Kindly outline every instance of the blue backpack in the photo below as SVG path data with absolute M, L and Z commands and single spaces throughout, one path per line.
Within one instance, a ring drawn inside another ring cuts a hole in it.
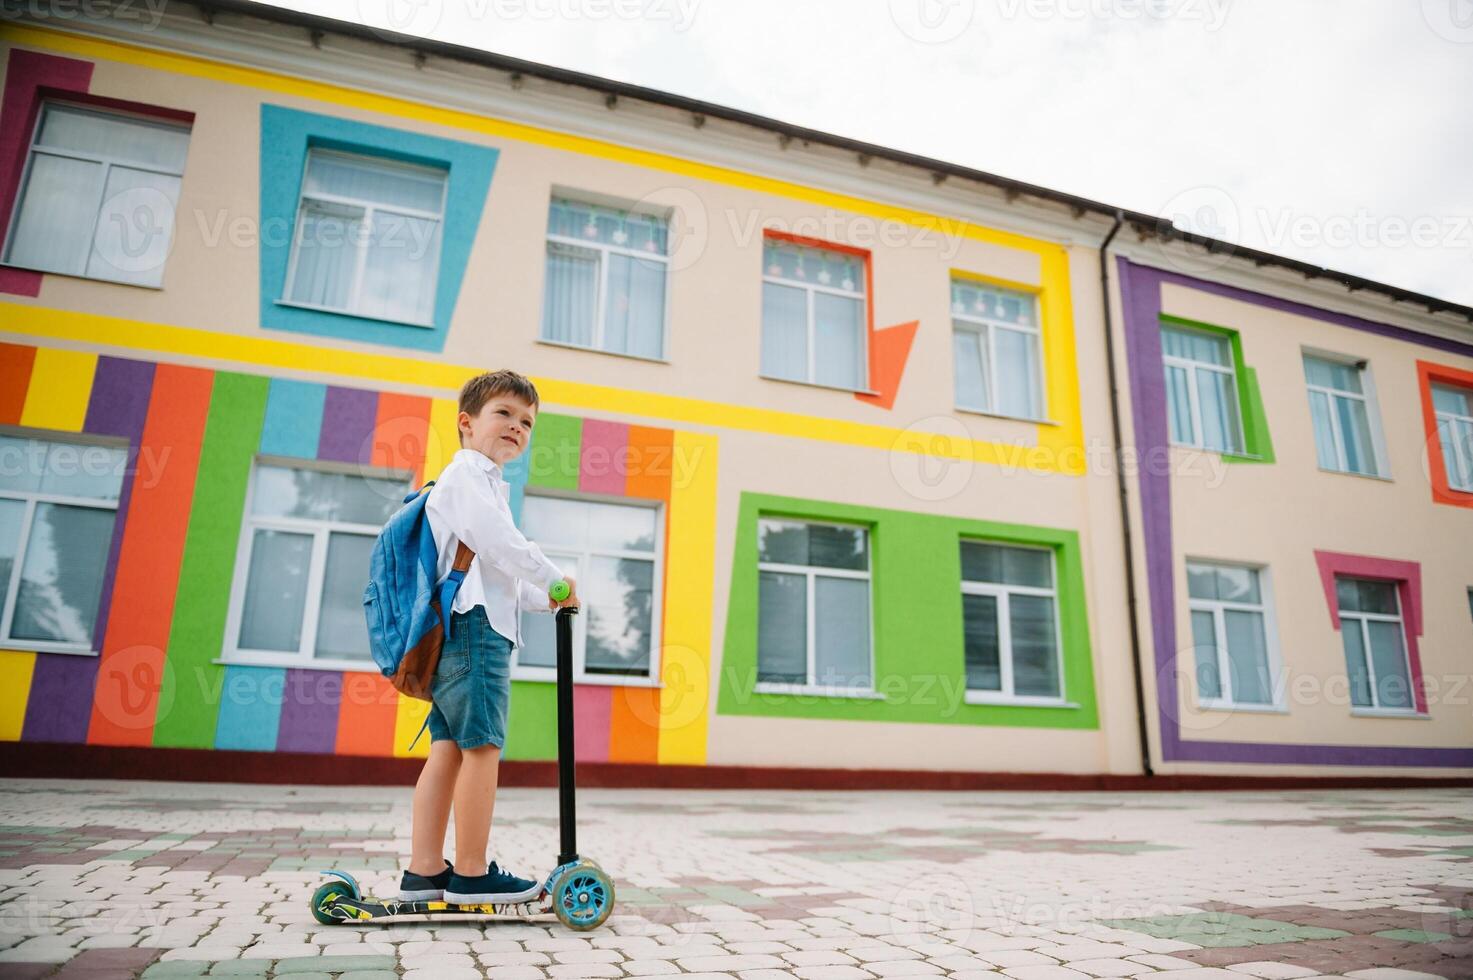
M 450 615 L 455 596 L 475 555 L 462 541 L 459 545 L 449 577 L 436 589 L 438 553 L 425 509 L 432 481 L 404 498 L 405 505 L 393 515 L 378 536 L 370 560 L 370 577 L 363 600 L 372 657 L 384 676 L 404 695 L 427 701 L 444 641 L 450 637 Z

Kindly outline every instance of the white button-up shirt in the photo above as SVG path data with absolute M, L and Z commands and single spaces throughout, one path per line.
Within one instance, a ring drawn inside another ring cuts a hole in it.
M 460 540 L 476 553 L 453 603 L 452 612 L 466 612 L 482 604 L 493 629 L 520 646 L 519 610 L 549 612 L 549 587 L 564 576 L 535 543 L 528 541 L 517 528 L 510 507 L 510 489 L 497 463 L 474 449 L 462 448 L 456 453 L 430 491 L 426 512 L 438 551 L 437 584 L 448 578 Z

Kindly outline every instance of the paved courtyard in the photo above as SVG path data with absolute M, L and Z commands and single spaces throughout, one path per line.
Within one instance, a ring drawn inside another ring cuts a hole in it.
M 408 845 L 410 789 L 294 787 L 106 781 L 22 780 L 0 791 L 0 978 L 266 976 L 352 980 L 659 976 L 826 980 L 928 976 L 1054 980 L 1170 974 L 1173 980 L 1347 976 L 1367 980 L 1424 976 L 1473 977 L 1473 791 L 1424 790 L 1129 794 L 580 791 L 580 848 L 614 875 L 619 893 L 615 916 L 593 933 L 573 934 L 552 919 L 417 920 L 322 927 L 307 910 L 320 867 L 347 868 L 377 894 L 394 890 Z M 498 799 L 492 853 L 520 874 L 545 875 L 556 851 L 556 796 L 552 790 L 508 789 Z

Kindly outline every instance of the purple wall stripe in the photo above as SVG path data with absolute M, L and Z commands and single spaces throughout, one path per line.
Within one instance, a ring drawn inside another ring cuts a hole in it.
M 583 492 L 609 494 L 623 496 L 626 490 L 628 459 L 629 426 L 625 424 L 585 418 L 582 425 L 579 464 L 579 490 Z
M 329 387 L 326 393 L 318 447 L 318 459 L 369 465 L 372 458 L 372 439 L 377 416 L 378 392 L 370 390 L 336 387 Z
M 1162 758 L 1166 761 L 1185 761 L 1377 766 L 1473 767 L 1473 748 L 1257 743 L 1181 739 L 1176 676 L 1177 643 L 1174 586 L 1176 558 L 1172 544 L 1169 466 L 1141 465 L 1138 470 L 1156 678 L 1157 706 Z M 1135 440 L 1145 460 L 1157 460 L 1170 450 L 1160 340 L 1161 284 L 1170 282 L 1259 305 L 1438 348 L 1473 354 L 1473 347 L 1426 336 L 1394 327 L 1136 264 L 1122 256 L 1117 258 L 1124 318 Z
M 276 747 L 277 751 L 330 753 L 334 752 L 342 690 L 342 673 L 337 671 L 289 668 L 286 672 Z
M 121 488 L 118 511 L 107 560 L 94 635 L 98 647 L 106 630 L 124 524 L 130 503 L 134 475 L 139 469 L 137 456 L 152 387 L 154 363 L 103 356 L 99 358 L 83 429 L 85 433 L 126 438 L 129 442 L 127 467 Z M 90 722 L 99 659 L 94 656 L 37 653 L 22 735 L 24 741 L 85 742 Z M 165 460 L 146 460 L 143 468 L 146 479 Z

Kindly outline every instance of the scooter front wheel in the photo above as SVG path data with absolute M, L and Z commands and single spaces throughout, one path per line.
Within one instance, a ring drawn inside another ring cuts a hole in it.
M 568 928 L 581 931 L 591 930 L 604 923 L 613 910 L 615 899 L 614 883 L 610 876 L 594 863 L 586 861 L 570 869 L 559 877 L 553 889 L 552 902 L 554 914 Z

